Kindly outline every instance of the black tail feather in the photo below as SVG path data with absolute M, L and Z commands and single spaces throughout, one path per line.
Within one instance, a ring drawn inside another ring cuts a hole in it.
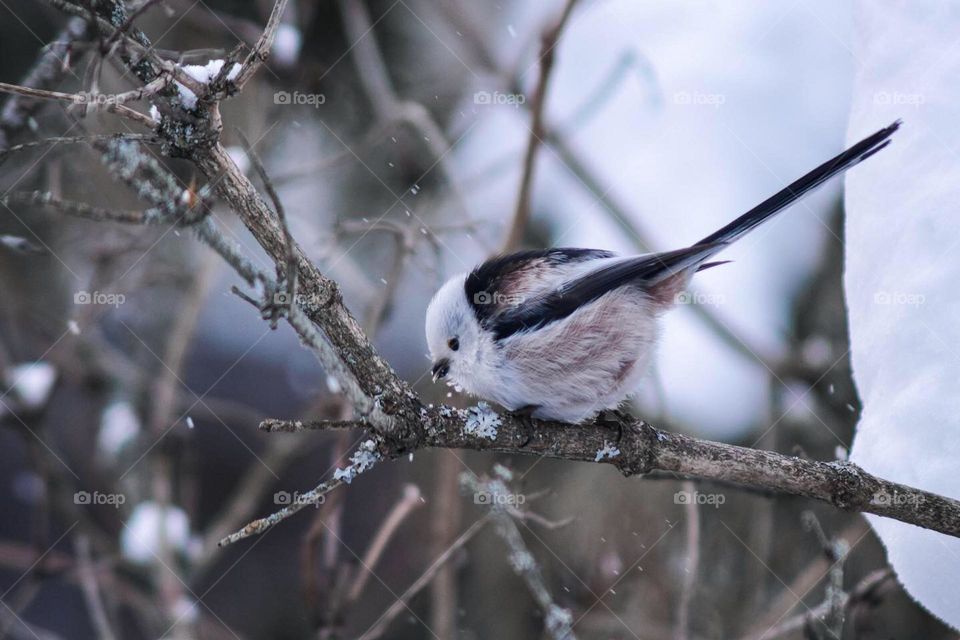
M 716 232 L 700 240 L 697 244 L 732 243 L 777 213 L 788 207 L 809 192 L 818 187 L 834 176 L 856 165 L 887 146 L 893 133 L 900 127 L 902 121 L 898 121 L 866 138 L 797 180 Z
M 723 260 L 719 261 L 715 261 L 704 263 L 698 266 L 697 271 L 701 271 L 732 262 L 732 260 Z

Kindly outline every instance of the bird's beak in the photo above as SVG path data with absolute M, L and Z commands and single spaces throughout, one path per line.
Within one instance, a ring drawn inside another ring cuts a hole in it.
M 443 358 L 434 363 L 432 370 L 432 378 L 434 383 L 446 377 L 449 372 L 450 365 L 448 358 Z

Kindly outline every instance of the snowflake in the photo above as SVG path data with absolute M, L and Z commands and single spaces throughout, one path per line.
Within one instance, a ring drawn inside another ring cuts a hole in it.
M 480 401 L 476 407 L 471 407 L 467 410 L 468 414 L 467 421 L 464 427 L 464 432 L 468 435 L 472 435 L 481 438 L 495 440 L 498 432 L 498 427 L 503 423 L 497 413 L 492 410 L 486 402 Z

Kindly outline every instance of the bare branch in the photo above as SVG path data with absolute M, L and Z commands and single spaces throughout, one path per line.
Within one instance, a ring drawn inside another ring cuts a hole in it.
M 399 527 L 414 509 L 423 504 L 419 488 L 411 484 L 404 488 L 403 497 L 394 507 L 387 516 L 364 555 L 362 562 L 364 570 L 357 573 L 356 577 L 349 589 L 346 600 L 348 604 L 356 602 L 359 598 L 371 574 L 372 568 L 376 565 L 393 536 Z
M 352 482 L 357 476 L 373 467 L 381 458 L 380 454 L 376 451 L 373 440 L 366 440 L 354 453 L 351 458 L 351 462 L 346 468 L 337 470 L 332 479 L 322 483 L 309 492 L 298 494 L 298 499 L 294 501 L 288 506 L 264 518 L 251 522 L 242 529 L 225 537 L 219 542 L 219 546 L 225 546 L 245 538 L 262 533 L 272 526 L 300 511 L 304 507 L 318 503 L 328 493 L 342 484 Z
M 163 88 L 166 84 L 166 78 L 159 78 L 149 84 L 139 89 L 120 94 L 72 94 L 20 86 L 0 82 L 0 92 L 9 93 L 28 97 L 66 102 L 112 113 L 143 125 L 151 129 L 155 128 L 159 123 L 149 116 L 125 106 L 125 102 L 137 100 L 154 94 Z
M 850 611 L 859 604 L 874 598 L 896 580 L 892 569 L 886 567 L 872 572 L 862 579 L 849 594 L 841 593 L 839 604 L 845 613 Z M 836 607 L 837 603 L 827 601 L 808 611 L 790 618 L 757 636 L 749 636 L 753 640 L 774 640 L 794 633 L 803 630 L 809 621 L 822 619 L 829 615 L 831 609 Z
M 107 221 L 131 224 L 146 224 L 148 220 L 143 211 L 133 210 L 118 210 L 99 207 L 80 202 L 62 200 L 47 192 L 33 191 L 35 192 L 17 192 L 0 197 L 0 202 L 6 205 L 32 205 L 50 208 L 59 213 L 96 221 Z
M 292 421 L 272 419 L 268 419 L 261 422 L 259 426 L 260 430 L 271 433 L 282 432 L 290 433 L 304 431 L 319 430 L 354 429 L 358 427 L 356 421 L 302 421 L 298 420 Z
M 515 573 L 522 578 L 544 615 L 546 631 L 549 635 L 557 640 L 576 640 L 572 628 L 573 618 L 570 611 L 557 605 L 549 591 L 538 564 L 526 546 L 520 531 L 506 506 L 509 502 L 510 490 L 506 484 L 506 479 L 499 478 L 479 480 L 469 473 L 461 474 L 461 483 L 473 492 L 484 492 L 491 496 L 489 503 L 492 514 L 497 523 L 496 531 L 506 543 L 509 549 L 509 562 Z
M 0 164 L 11 154 L 30 149 L 45 146 L 53 146 L 63 144 L 77 144 L 84 143 L 89 144 L 96 141 L 105 141 L 118 138 L 135 141 L 140 141 L 148 144 L 154 143 L 158 140 L 151 134 L 123 133 L 125 134 L 92 134 L 77 136 L 56 136 L 19 144 L 4 149 L 0 147 Z
M 79 534 L 75 540 L 74 546 L 76 551 L 79 579 L 90 615 L 99 638 L 106 640 L 112 640 L 116 637 L 112 631 L 102 598 L 101 590 L 91 556 L 90 541 L 85 535 Z
M 245 151 L 261 180 L 273 204 L 284 236 L 286 253 L 283 270 L 278 262 L 278 281 L 281 277 L 285 280 L 287 297 L 284 304 L 288 305 L 293 303 L 296 297 L 297 275 L 297 262 L 293 238 L 291 234 L 282 202 L 260 158 L 241 131 L 237 131 L 238 135 L 243 143 Z
M 54 40 L 46 46 L 35 64 L 19 84 L 37 89 L 49 89 L 56 86 L 70 70 L 73 59 L 70 52 L 74 44 L 87 38 L 87 22 L 79 18 L 71 18 Z M 12 137 L 26 126 L 29 118 L 37 108 L 38 103 L 13 96 L 4 104 L 0 117 L 0 150 L 8 147 Z
M 688 500 L 684 506 L 685 516 L 686 554 L 684 572 L 682 577 L 680 601 L 677 609 L 676 640 L 688 640 L 690 628 L 690 611 L 698 581 L 701 527 L 700 507 L 696 500 Z M 683 489 L 689 496 L 694 493 L 695 487 L 693 481 L 687 480 L 683 482 Z
M 123 46 L 130 49 L 142 59 L 148 60 L 152 65 L 192 91 L 199 96 L 203 95 L 205 91 L 205 86 L 187 73 L 177 64 L 164 59 L 151 47 L 142 33 L 136 30 L 134 36 L 126 32 L 121 32 L 121 42 Z M 111 36 L 124 26 L 123 22 L 113 23 L 87 9 L 66 0 L 44 0 L 50 5 L 67 14 L 79 17 L 83 19 L 92 21 L 103 36 Z M 129 64 L 139 77 L 146 82 L 152 82 L 159 74 L 155 72 L 145 72 L 143 68 L 138 61 L 130 60 Z M 127 25 L 127 31 L 134 31 L 133 26 Z M 122 12 L 116 16 L 122 16 Z
M 489 513 L 476 521 L 459 536 L 444 553 L 437 557 L 434 561 L 415 582 L 403 592 L 400 596 L 378 619 L 374 624 L 361 635 L 358 640 L 374 640 L 383 636 L 393 619 L 408 607 L 408 602 L 428 584 L 432 581 L 439 570 L 449 561 L 451 557 L 477 534 L 493 517 Z
M 576 425 L 536 421 L 532 432 L 524 418 L 508 414 L 498 415 L 497 435 L 491 440 L 466 433 L 467 412 L 448 407 L 426 409 L 417 422 L 406 426 L 414 436 L 402 443 L 387 437 L 386 456 L 397 457 L 420 448 L 460 448 L 611 464 L 627 475 L 645 474 L 657 470 L 683 474 L 691 477 L 805 497 L 828 503 L 845 510 L 881 515 L 960 538 L 960 501 L 875 477 L 852 463 L 843 461 L 823 462 L 711 441 L 660 430 L 641 420 L 624 415 L 606 416 L 596 422 Z M 619 454 L 597 460 L 597 453 L 609 443 L 616 443 Z M 370 426 L 357 422 L 357 428 Z
M 539 59 L 540 70 L 538 83 L 531 101 L 530 111 L 532 121 L 523 166 L 523 172 L 515 212 L 503 246 L 503 252 L 510 252 L 519 247 L 530 217 L 531 206 L 530 199 L 538 149 L 546 134 L 544 119 L 545 102 L 555 58 L 555 49 L 572 12 L 577 0 L 567 0 L 561 15 L 553 27 L 546 30 L 542 35 Z
M 238 90 L 242 89 L 259 68 L 269 57 L 288 0 L 277 0 L 269 17 L 266 27 L 261 36 L 243 63 L 234 83 Z

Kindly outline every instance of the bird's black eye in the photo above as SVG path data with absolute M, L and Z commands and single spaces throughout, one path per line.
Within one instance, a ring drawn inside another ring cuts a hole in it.
M 452 351 L 456 351 L 459 349 L 460 345 L 458 338 L 455 337 L 448 340 L 448 346 Z

